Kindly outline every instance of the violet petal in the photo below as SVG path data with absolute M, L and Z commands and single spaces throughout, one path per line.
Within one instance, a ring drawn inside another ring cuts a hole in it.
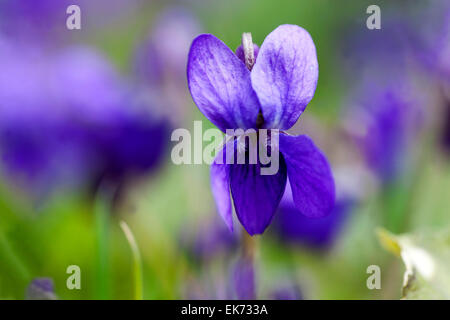
M 238 128 L 246 129 L 255 127 L 256 121 L 260 108 L 258 99 L 252 88 L 250 77 L 250 72 L 234 53 L 220 40 L 214 36 L 209 34 L 203 34 L 194 39 L 189 54 L 187 72 L 188 83 L 191 94 L 194 101 L 202 113 L 213 123 L 222 130 Z
M 315 46 L 309 33 L 301 27 L 293 25 L 281 25 L 266 37 L 259 51 L 258 57 L 251 73 L 252 85 L 259 99 L 267 128 L 288 129 L 294 125 L 314 95 L 318 78 L 318 64 Z
M 231 166 L 231 190 L 237 217 L 247 232 L 251 235 L 263 233 L 270 223 L 277 208 L 285 189 L 286 180 L 287 174 L 286 165 L 282 159 L 280 159 L 279 169 L 277 173 L 273 175 L 261 175 L 261 164 L 235 164 Z
M 323 154 L 314 144 L 310 138 L 305 135 L 295 136 L 291 136 L 284 134 L 280 134 L 280 150 L 284 157 L 286 163 L 289 180 L 292 190 L 293 199 L 298 210 L 304 215 L 310 217 L 323 217 L 330 213 L 334 206 L 335 200 L 335 185 L 331 170 L 327 160 Z

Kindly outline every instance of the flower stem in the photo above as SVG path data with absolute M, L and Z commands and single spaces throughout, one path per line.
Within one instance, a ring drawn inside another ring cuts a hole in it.
M 235 287 L 238 299 L 250 299 L 252 300 L 256 298 L 256 286 L 255 267 L 256 245 L 256 241 L 255 237 L 250 236 L 245 230 L 242 236 L 242 251 L 241 256 L 238 263 L 238 270 L 237 274 L 239 275 L 235 280 Z
M 243 256 L 248 259 L 249 259 L 253 262 L 255 256 L 256 246 L 256 242 L 255 238 L 251 236 L 246 232 L 244 230 L 242 238 L 242 248 Z
M 143 288 L 142 281 L 143 283 L 142 270 L 142 262 L 139 249 L 137 243 L 133 234 L 131 230 L 125 221 L 120 221 L 120 225 L 130 246 L 133 256 L 133 269 L 134 291 L 134 300 L 143 300 Z

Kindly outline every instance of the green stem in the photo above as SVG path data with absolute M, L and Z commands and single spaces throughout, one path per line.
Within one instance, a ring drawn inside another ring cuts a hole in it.
M 109 221 L 110 205 L 111 203 L 109 193 L 100 191 L 95 204 L 96 234 L 97 232 L 97 248 L 98 252 L 97 257 L 96 277 L 97 281 L 97 285 L 96 292 L 98 299 L 105 300 L 109 298 L 110 279 L 109 256 L 109 228 L 110 230 Z
M 130 246 L 133 256 L 133 271 L 134 293 L 134 300 L 143 300 L 143 285 L 142 266 L 142 262 L 139 249 L 137 243 L 133 234 L 131 230 L 127 224 L 121 220 L 120 225 Z
M 383 223 L 385 228 L 392 232 L 397 234 L 402 232 L 407 229 L 406 226 L 407 222 L 406 219 L 408 214 L 406 211 L 406 203 L 408 200 L 406 186 L 402 184 L 392 185 L 385 186 L 382 192 L 381 199 L 381 208 L 383 212 Z
M 256 246 L 256 242 L 255 238 L 251 236 L 244 230 L 242 238 L 242 245 L 243 255 L 244 257 L 252 260 L 253 263 L 253 261 L 255 256 Z
M 255 265 L 255 259 L 257 247 L 257 245 L 255 237 L 250 236 L 244 229 L 242 237 L 242 258 L 245 264 L 246 265 L 250 266 L 254 271 Z M 252 272 L 253 278 L 250 282 L 253 283 L 254 288 L 255 292 L 252 293 L 254 294 L 256 299 L 256 285 L 255 272 Z

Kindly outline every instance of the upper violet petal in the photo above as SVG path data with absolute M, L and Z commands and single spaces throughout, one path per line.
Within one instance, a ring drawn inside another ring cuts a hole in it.
M 306 216 L 311 217 L 323 217 L 330 213 L 334 206 L 335 200 L 335 185 L 331 170 L 328 161 L 322 153 L 314 144 L 310 138 L 305 135 L 295 136 L 291 136 L 284 134 L 280 134 L 280 151 L 284 157 L 286 163 L 289 180 L 292 190 L 292 194 L 295 205 L 300 212 Z
M 251 235 L 263 233 L 270 223 L 277 208 L 284 192 L 287 178 L 286 165 L 280 156 L 279 171 L 273 175 L 261 175 L 261 164 L 237 164 L 231 165 L 230 177 L 231 187 L 231 191 L 236 212 L 238 218 L 247 232 Z
M 214 36 L 209 34 L 203 34 L 194 39 L 189 52 L 187 71 L 188 85 L 193 99 L 200 110 L 208 119 L 223 131 L 239 128 L 246 129 L 255 127 L 257 118 L 260 108 L 258 99 L 252 87 L 250 77 L 250 72 L 238 57 L 220 40 Z
M 267 128 L 276 128 L 286 130 L 293 126 L 313 97 L 316 88 L 318 77 L 318 64 L 315 46 L 311 37 L 307 31 L 297 25 L 281 25 L 267 36 L 259 50 L 258 57 L 251 73 L 252 84 L 261 104 L 262 112 Z

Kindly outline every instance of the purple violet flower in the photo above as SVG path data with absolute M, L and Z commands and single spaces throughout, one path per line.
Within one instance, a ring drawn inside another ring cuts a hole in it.
M 57 298 L 54 291 L 54 286 L 52 278 L 36 278 L 28 285 L 26 293 L 26 300 L 56 300 Z
M 318 63 L 314 44 L 308 32 L 299 26 L 291 25 L 281 25 L 267 36 L 259 50 L 253 66 L 245 63 L 220 40 L 213 35 L 205 34 L 198 36 L 192 43 L 188 59 L 187 75 L 189 88 L 194 101 L 202 113 L 224 133 L 227 129 L 281 129 L 279 136 L 280 164 L 278 172 L 273 175 L 260 175 L 261 164 L 221 164 L 225 152 L 219 153 L 211 167 L 212 191 L 220 214 L 232 231 L 232 211 L 230 189 L 238 219 L 250 235 L 261 234 L 269 225 L 283 195 L 288 176 L 292 189 L 294 201 L 300 213 L 310 217 L 322 217 L 331 212 L 335 199 L 334 182 L 328 161 L 307 135 L 291 136 L 284 132 L 294 125 L 314 95 L 318 78 Z

